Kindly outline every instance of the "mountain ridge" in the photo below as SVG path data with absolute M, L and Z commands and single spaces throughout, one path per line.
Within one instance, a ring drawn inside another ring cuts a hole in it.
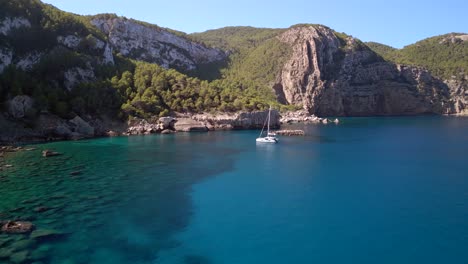
M 80 16 L 65 12 L 36 0 L 2 1 L 0 11 L 0 106 L 6 119 L 35 127 L 44 111 L 66 120 L 82 117 L 86 121 L 110 119 L 124 121 L 130 118 L 148 118 L 178 113 L 227 112 L 262 110 L 271 105 L 280 110 L 305 109 L 309 114 L 340 116 L 434 114 L 465 114 L 468 103 L 464 58 L 467 43 L 462 34 L 437 36 L 426 41 L 429 47 L 445 46 L 436 56 L 442 56 L 441 71 L 418 56 L 426 50 L 410 45 L 409 49 L 416 55 L 407 60 L 392 49 L 376 43 L 367 44 L 346 34 L 337 32 L 323 25 L 311 24 L 298 24 L 285 29 L 242 27 L 229 27 L 191 34 L 170 30 L 151 24 L 110 14 Z M 454 69 L 462 72 L 453 78 L 446 75 Z M 451 57 L 456 63 L 453 69 L 449 61 Z

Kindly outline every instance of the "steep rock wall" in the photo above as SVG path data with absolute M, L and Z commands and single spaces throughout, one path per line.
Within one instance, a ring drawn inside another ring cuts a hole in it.
M 108 19 L 96 18 L 90 22 L 107 35 L 110 43 L 115 50 L 125 56 L 140 60 L 159 64 L 167 68 L 175 68 L 187 71 L 191 71 L 197 69 L 197 65 L 219 61 L 225 59 L 225 53 L 218 49 L 208 48 L 201 44 L 193 42 L 185 38 L 181 37 L 162 29 L 141 24 L 134 21 L 123 18 L 112 18 Z
M 448 84 L 434 77 L 426 69 L 394 64 L 384 60 L 360 42 L 351 37 L 339 39 L 331 29 L 321 26 L 303 26 L 290 29 L 279 36 L 280 41 L 287 43 L 292 46 L 292 55 L 280 72 L 274 87 L 278 97 L 286 103 L 301 106 L 311 114 L 322 116 L 359 116 L 382 115 L 409 115 L 430 113 L 441 114 L 452 114 L 464 112 L 466 107 L 465 85 L 456 84 Z

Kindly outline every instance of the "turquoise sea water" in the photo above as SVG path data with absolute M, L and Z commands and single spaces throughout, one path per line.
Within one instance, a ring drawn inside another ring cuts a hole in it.
M 125 137 L 63 142 L 35 145 L 37 149 L 8 156 L 4 162 L 14 166 L 0 171 L 0 219 L 24 219 L 32 221 L 38 229 L 53 229 L 63 234 L 58 237 L 37 241 L 25 236 L 0 235 L 0 263 L 9 263 L 11 255 L 19 252 L 27 255 L 27 259 L 47 263 L 211 263 L 468 263 L 468 119 L 443 117 L 397 117 L 391 118 L 345 118 L 340 125 L 296 125 L 308 134 L 303 137 L 280 137 L 280 143 L 275 145 L 259 145 L 254 142 L 259 131 L 237 131 Z M 40 151 L 47 148 L 62 152 L 62 157 L 41 158 Z M 18 241 L 34 241 L 27 247 L 18 247 Z M 47 207 L 46 211 L 36 212 L 38 207 Z

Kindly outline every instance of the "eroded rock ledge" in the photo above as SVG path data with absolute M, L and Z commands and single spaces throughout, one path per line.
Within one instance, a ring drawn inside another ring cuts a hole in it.
M 198 114 L 180 114 L 175 117 L 162 117 L 157 120 L 133 120 L 129 122 L 129 126 L 124 135 L 136 135 L 143 134 L 162 133 L 163 131 L 184 132 L 202 132 L 218 130 L 252 129 L 260 129 L 264 124 L 268 114 L 268 111 L 255 111 L 253 112 L 225 113 L 212 114 L 208 113 Z M 271 113 L 271 119 L 270 123 L 271 127 L 276 128 L 280 127 L 280 113 L 274 110 Z
M 307 111 L 303 110 L 299 110 L 301 111 L 289 112 L 284 113 L 281 115 L 280 122 L 281 124 L 292 123 L 301 123 L 322 124 L 327 124 L 332 123 L 339 124 L 339 119 L 335 118 L 331 119 L 318 117 L 314 115 L 310 115 Z

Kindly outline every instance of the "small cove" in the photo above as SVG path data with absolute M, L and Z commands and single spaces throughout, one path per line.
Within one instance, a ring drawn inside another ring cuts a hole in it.
M 468 144 L 468 119 L 447 117 L 392 117 L 388 118 L 347 118 L 339 125 L 295 125 L 294 128 L 304 129 L 307 135 L 303 137 L 282 137 L 277 145 L 255 145 L 256 131 L 237 131 L 106 138 L 33 145 L 36 150 L 17 153 L 6 158 L 13 167 L 0 171 L 0 219 L 23 219 L 33 222 L 38 229 L 58 230 L 62 235 L 54 239 L 36 242 L 26 248 L 29 257 L 45 263 L 340 263 L 348 262 L 361 263 L 465 263 L 468 259 L 465 247 L 468 242 L 468 166 L 466 159 Z M 25 236 L 0 234 L 1 249 L 11 249 L 14 243 L 28 240 Z M 47 148 L 64 154 L 56 157 L 43 158 L 39 152 Z M 16 246 L 16 253 L 26 251 Z

